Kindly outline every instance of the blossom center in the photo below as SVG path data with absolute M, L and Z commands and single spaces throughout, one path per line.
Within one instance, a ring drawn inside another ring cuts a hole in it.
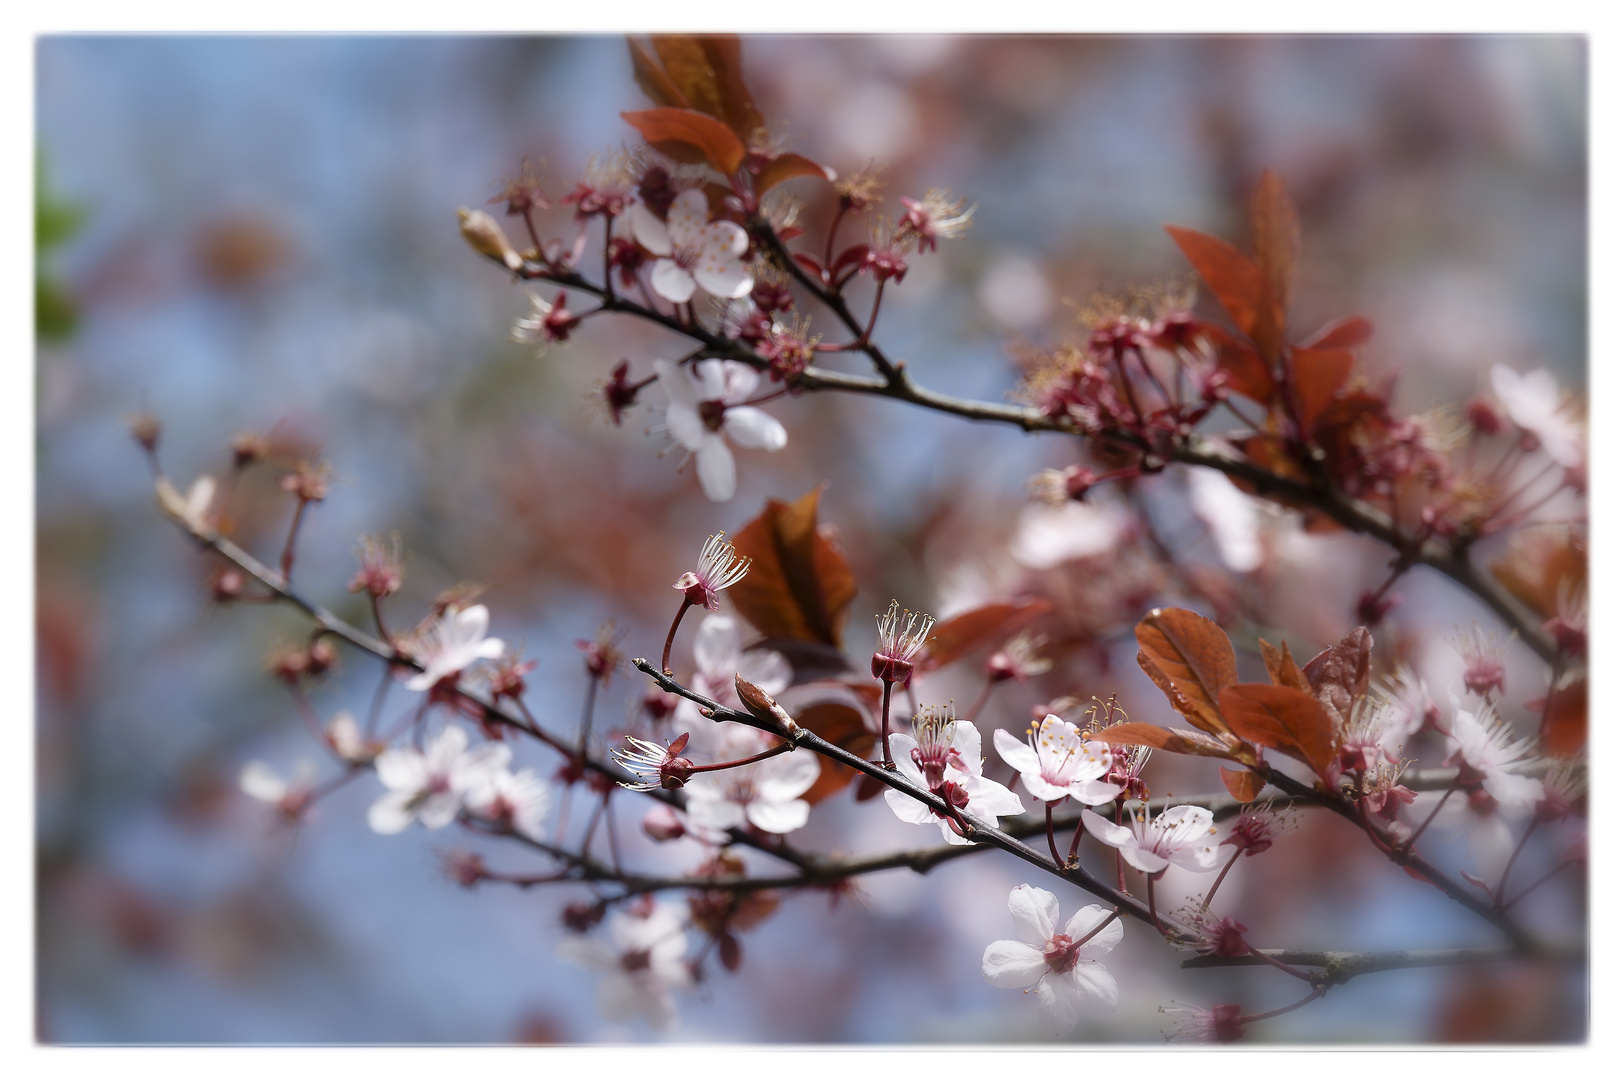
M 697 411 L 700 419 L 708 431 L 717 432 L 721 429 L 725 415 L 726 405 L 722 400 L 706 400 L 698 402 Z
M 1068 934 L 1056 934 L 1048 942 L 1043 952 L 1043 957 L 1049 968 L 1057 974 L 1062 974 L 1073 969 L 1078 963 L 1081 943 L 1074 941 Z

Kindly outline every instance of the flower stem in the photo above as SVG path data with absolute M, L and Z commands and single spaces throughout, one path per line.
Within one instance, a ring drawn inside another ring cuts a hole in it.
M 595 701 L 598 683 L 597 676 L 589 676 L 588 687 L 583 704 L 582 716 L 577 743 L 577 750 L 584 755 L 595 712 Z
M 967 722 L 973 722 L 986 703 L 995 685 L 992 680 L 988 679 L 985 686 L 970 707 L 962 719 Z
M 1432 811 L 1423 822 L 1409 838 L 1406 845 L 1412 850 L 1413 846 L 1431 823 L 1446 802 L 1459 787 L 1459 781 L 1456 777 Z
M 1302 980 L 1312 982 L 1313 977 L 1307 973 L 1284 963 L 1248 944 L 1246 945 L 1252 954 L 1284 972 Z
M 1326 991 L 1321 987 L 1317 987 L 1304 998 L 1294 1003 L 1268 1012 L 1238 1018 L 1236 1023 L 1244 1025 L 1279 1016 L 1302 1007 L 1323 996 Z
M 785 741 L 766 750 L 746 758 L 732 761 L 702 765 L 696 765 L 691 768 L 690 773 L 695 774 L 717 771 L 744 766 L 776 756 L 794 749 L 794 743 Z
M 888 680 L 882 679 L 882 695 L 879 713 L 879 736 L 881 744 L 883 766 L 889 770 L 895 770 L 895 765 L 892 759 L 888 739 L 891 689 L 892 683 Z
M 1237 848 L 1234 854 L 1221 870 L 1207 894 L 1203 902 L 1204 906 L 1209 907 L 1218 889 L 1231 869 L 1244 852 Z
M 684 595 L 682 603 L 672 623 L 667 636 L 662 654 L 661 669 L 667 677 L 671 677 L 673 673 L 669 663 L 671 650 L 677 630 L 687 610 L 693 605 L 691 600 Z
M 1047 840 L 1052 857 L 1057 868 L 1063 873 L 1068 863 L 1060 857 L 1055 836 L 1053 816 L 1053 802 L 1044 803 Z
M 1567 866 L 1576 864 L 1579 860 L 1570 858 L 1562 861 L 1510 900 L 1499 906 L 1500 912 L 1507 912 L 1521 900 L 1553 877 Z
M 1152 924 L 1162 935 L 1168 932 L 1159 919 L 1156 913 L 1155 902 L 1154 884 L 1159 874 L 1147 874 L 1146 878 L 1147 886 L 1147 904 Z
M 294 552 L 297 536 L 308 500 L 299 498 L 280 561 L 281 574 L 284 582 L 291 583 L 291 571 L 294 561 Z
M 1501 873 L 1500 879 L 1494 895 L 1495 906 L 1503 909 L 1503 903 L 1504 893 L 1509 880 L 1512 869 L 1520 854 L 1540 823 L 1540 817 L 1536 814 L 1529 822 L 1527 827 L 1514 849 Z

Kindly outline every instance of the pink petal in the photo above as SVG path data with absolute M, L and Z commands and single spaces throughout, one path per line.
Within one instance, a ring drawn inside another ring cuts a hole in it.
M 730 500 L 736 492 L 736 469 L 731 451 L 721 437 L 713 435 L 702 440 L 696 451 L 698 473 L 704 493 L 711 501 L 722 502 Z
M 693 277 L 673 260 L 663 258 L 656 261 L 650 279 L 654 291 L 663 298 L 674 303 L 684 303 L 691 299 L 696 286 Z
M 1030 986 L 1041 978 L 1047 966 L 1040 951 L 1027 943 L 1010 940 L 1003 940 L 990 943 L 983 956 L 983 977 L 993 986 L 1004 989 L 1021 989 Z

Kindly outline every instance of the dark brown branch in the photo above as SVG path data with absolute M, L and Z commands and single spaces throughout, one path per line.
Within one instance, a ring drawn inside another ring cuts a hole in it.
M 1531 959 L 1565 963 L 1581 963 L 1587 961 L 1587 951 L 1582 945 L 1532 946 L 1523 948 L 1507 945 L 1497 945 L 1450 949 L 1421 949 L 1386 952 L 1319 951 L 1284 949 L 1259 949 L 1261 956 L 1249 955 L 1234 957 L 1198 956 L 1185 960 L 1181 966 L 1187 969 L 1264 966 L 1274 961 L 1291 965 L 1322 968 L 1327 985 L 1340 984 L 1360 975 L 1383 971 L 1422 967 L 1469 965 Z

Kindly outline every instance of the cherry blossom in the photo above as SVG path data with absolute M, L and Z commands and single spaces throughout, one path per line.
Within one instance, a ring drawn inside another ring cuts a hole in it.
M 720 299 L 737 299 L 750 295 L 754 281 L 741 260 L 748 247 L 748 234 L 735 222 L 709 220 L 708 204 L 703 191 L 693 188 L 676 196 L 663 222 L 641 201 L 630 208 L 629 217 L 636 240 L 649 252 L 657 257 L 649 280 L 655 293 L 675 304 L 691 300 L 696 287 Z
M 721 704 L 740 708 L 734 677 L 741 677 L 774 698 L 788 688 L 793 672 L 784 655 L 768 649 L 743 649 L 743 627 L 733 615 L 710 614 L 700 623 L 693 645 L 696 669 L 689 685 L 695 692 Z M 767 735 L 752 728 L 730 724 L 721 726 L 701 716 L 695 703 L 683 697 L 676 707 L 675 726 L 693 736 L 695 749 L 715 756 L 724 752 L 723 742 L 740 757 L 765 748 Z
M 1491 705 L 1484 704 L 1475 712 L 1458 708 L 1456 703 L 1456 716 L 1447 740 L 1448 754 L 1443 763 L 1445 767 L 1459 766 L 1462 784 L 1480 780 L 1482 789 L 1500 803 L 1519 810 L 1533 807 L 1543 795 L 1543 785 L 1535 778 L 1518 774 L 1514 769 L 1531 758 L 1535 741 L 1530 737 L 1517 739 L 1514 730 L 1500 718 Z
M 1096 905 L 1083 906 L 1059 930 L 1057 897 L 1045 890 L 1022 883 L 1010 892 L 1009 905 L 1019 940 L 998 940 L 988 946 L 983 956 L 983 975 L 991 985 L 1005 989 L 1020 989 L 1033 996 L 1045 1030 L 1052 1037 L 1067 1035 L 1083 1017 L 1113 1013 L 1120 997 L 1117 983 L 1099 960 L 1123 940 L 1123 927 L 1111 911 Z
M 1173 1000 L 1172 1006 L 1159 1006 L 1161 1013 L 1172 1015 L 1183 1014 L 1181 1018 L 1164 1031 L 1167 1042 L 1190 1043 L 1232 1043 L 1244 1035 L 1240 1006 L 1233 1004 L 1220 1004 L 1210 1010 Z
M 820 774 L 819 758 L 809 752 L 791 752 L 735 768 L 704 773 L 693 777 L 686 786 L 688 817 L 700 826 L 720 831 L 749 824 L 767 833 L 785 834 L 805 826 L 811 806 L 800 797 L 815 784 Z
M 950 708 L 929 707 L 914 717 L 914 734 L 890 734 L 889 743 L 898 774 L 934 794 L 966 814 L 995 823 L 998 817 L 1021 814 L 1024 808 L 1018 795 L 1001 785 L 982 776 L 981 736 L 973 723 L 953 719 Z M 961 845 L 973 842 L 959 833 L 952 821 L 920 801 L 892 788 L 883 792 L 887 803 L 900 820 L 914 824 L 938 823 L 946 841 Z
M 154 483 L 159 506 L 165 513 L 179 521 L 194 533 L 207 533 L 211 527 L 208 521 L 208 513 L 212 505 L 216 490 L 216 482 L 212 476 L 205 474 L 197 478 L 183 497 L 166 476 L 159 476 Z
M 376 747 L 368 745 L 354 716 L 345 710 L 335 715 L 326 727 L 325 736 L 328 743 L 338 756 L 348 762 L 363 763 L 371 759 Z
M 645 915 L 624 911 L 615 913 L 608 921 L 609 942 L 578 936 L 565 937 L 556 948 L 559 959 L 604 973 L 596 993 L 597 1007 L 606 1019 L 622 1023 L 640 1015 L 656 1030 L 667 1031 L 676 1026 L 677 1016 L 672 991 L 691 987 L 694 977 L 684 959 L 688 940 L 676 904 L 661 902 Z
M 929 189 L 922 201 L 904 197 L 900 199 L 906 211 L 899 224 L 898 235 L 903 244 L 916 239 L 918 252 L 935 251 L 938 239 L 960 238 L 967 230 L 976 206 L 965 207 L 966 200 L 951 201 L 949 193 L 943 189 Z
M 1082 740 L 1077 726 L 1051 713 L 1029 725 L 1026 742 L 1021 742 L 1004 729 L 994 731 L 994 746 L 1005 762 L 1019 771 L 1025 788 L 1033 797 L 1046 802 L 1072 797 L 1085 805 L 1096 805 L 1114 800 L 1123 790 L 1122 785 L 1100 782 L 1113 763 L 1111 747 L 1107 743 Z
M 537 356 L 543 354 L 549 344 L 566 341 L 570 333 L 581 321 L 581 317 L 567 310 L 566 293 L 560 291 L 554 301 L 549 302 L 530 290 L 528 296 L 531 306 L 530 313 L 515 320 L 510 336 L 515 343 L 537 346 Z
M 719 593 L 743 579 L 751 566 L 751 559 L 737 556 L 734 545 L 724 540 L 724 533 L 716 533 L 708 538 L 702 547 L 695 571 L 684 572 L 672 588 L 682 592 L 689 602 L 713 612 L 720 610 Z
M 912 659 L 927 642 L 936 620 L 930 615 L 899 609 L 898 602 L 893 599 L 885 613 L 876 617 L 879 637 L 877 646 L 871 662 L 871 671 L 874 678 L 893 683 L 908 684 L 912 673 Z
M 654 360 L 653 366 L 660 383 L 671 400 L 666 411 L 667 428 L 676 443 L 695 455 L 702 488 L 708 498 L 719 503 L 731 500 L 736 490 L 736 468 L 728 440 L 742 447 L 778 451 L 787 444 L 787 433 L 779 421 L 756 407 L 743 404 L 756 389 L 760 376 L 751 368 L 738 362 L 709 359 L 694 363 L 691 375 L 667 360 Z
M 1585 450 L 1581 425 L 1572 416 L 1563 398 L 1560 386 L 1552 374 L 1543 367 L 1521 376 L 1503 364 L 1495 364 L 1489 375 L 1495 394 L 1513 422 L 1536 437 L 1549 457 L 1566 469 L 1578 469 L 1584 464 Z
M 316 767 L 309 761 L 300 761 L 291 777 L 284 779 L 264 762 L 255 760 L 246 764 L 239 775 L 239 786 L 245 794 L 272 807 L 282 816 L 296 820 L 302 814 L 312 795 L 316 777 Z
M 620 786 L 634 791 L 673 790 L 683 787 L 691 776 L 693 761 L 681 756 L 690 740 L 690 735 L 684 732 L 666 746 L 629 735 L 624 736 L 626 747 L 611 750 L 613 758 L 637 778 L 634 782 L 621 782 Z
M 414 691 L 430 690 L 444 680 L 456 678 L 469 666 L 480 660 L 495 660 L 503 654 L 505 646 L 501 639 L 485 637 L 490 614 L 484 605 L 475 605 L 464 609 L 446 611 L 435 625 L 431 627 L 414 651 L 417 659 L 424 665 L 424 670 L 406 681 L 405 688 Z
M 1214 869 L 1219 857 L 1212 811 L 1201 807 L 1179 806 L 1170 808 L 1148 822 L 1141 814 L 1131 815 L 1129 825 L 1115 825 L 1092 811 L 1082 810 L 1082 819 L 1088 831 L 1102 842 L 1121 851 L 1124 862 L 1148 874 L 1158 874 L 1173 864 L 1195 872 Z
M 533 839 L 539 839 L 541 832 L 541 821 L 550 805 L 551 795 L 549 786 L 529 768 L 513 773 L 502 767 L 484 769 L 468 789 L 464 801 L 469 810 L 480 817 Z
M 1410 805 L 1404 808 L 1404 815 L 1418 825 L 1429 820 L 1433 829 L 1440 830 L 1451 840 L 1463 839 L 1472 865 L 1484 875 L 1494 879 L 1503 871 L 1514 848 L 1518 827 L 1527 817 L 1526 807 L 1503 804 L 1484 790 L 1477 790 L 1464 797 L 1457 795 L 1446 798 L 1447 792 L 1428 791 L 1415 794 Z
M 463 807 L 465 797 L 475 790 L 483 791 L 490 782 L 490 774 L 504 769 L 512 750 L 501 743 L 486 743 L 469 750 L 467 733 L 459 727 L 448 727 L 424 749 L 396 748 L 379 753 L 375 763 L 378 779 L 390 790 L 371 806 L 367 820 L 374 831 L 387 835 L 401 832 L 414 820 L 420 820 L 425 827 L 436 830 L 451 823 Z

